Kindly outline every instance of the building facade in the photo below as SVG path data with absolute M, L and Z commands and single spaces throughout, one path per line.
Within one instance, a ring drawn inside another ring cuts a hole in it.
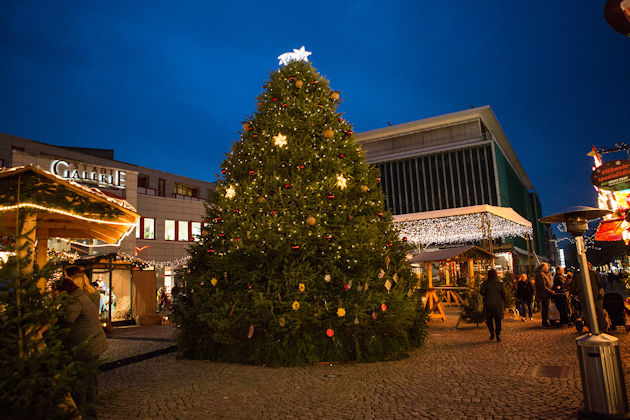
M 124 199 L 136 208 L 141 217 L 135 231 L 124 239 L 119 247 L 103 246 L 96 240 L 72 242 L 64 246 L 85 255 L 104 254 L 118 252 L 139 257 L 156 270 L 156 287 L 170 287 L 174 283 L 173 275 L 175 268 L 186 260 L 188 246 L 201 232 L 205 215 L 205 204 L 209 191 L 214 191 L 216 184 L 114 160 L 114 150 L 54 146 L 49 144 L 0 133 L 0 167 L 11 167 L 33 164 L 62 177 L 88 186 L 97 187 L 109 195 Z M 49 244 L 53 248 L 65 245 L 59 242 Z
M 532 184 L 490 107 L 486 106 L 356 134 L 356 140 L 365 152 L 367 161 L 380 169 L 381 175 L 380 185 L 387 198 L 387 206 L 395 215 L 448 209 L 486 204 L 494 206 L 509 207 L 532 223 L 534 232 L 533 242 L 534 250 L 538 255 L 546 256 L 548 251 L 545 228 L 538 220 L 542 216 L 540 200 Z M 511 242 L 522 250 L 527 248 L 526 241 L 521 238 L 514 238 Z

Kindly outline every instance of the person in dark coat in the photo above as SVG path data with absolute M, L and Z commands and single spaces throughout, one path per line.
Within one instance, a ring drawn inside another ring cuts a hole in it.
M 495 339 L 495 333 L 497 342 L 501 341 L 500 337 L 501 329 L 501 321 L 504 315 L 504 309 L 506 301 L 505 291 L 502 284 L 498 279 L 496 270 L 492 269 L 488 271 L 488 276 L 487 280 L 483 282 L 480 289 L 480 293 L 483 298 L 484 314 L 490 334 L 490 340 Z
M 552 289 L 552 282 L 549 273 L 549 264 L 543 262 L 537 269 L 535 278 L 536 296 L 540 301 L 541 309 L 542 327 L 550 327 L 548 316 L 550 300 L 554 293 Z
M 560 325 L 567 325 L 568 321 L 568 306 L 567 297 L 565 293 L 567 289 L 567 283 L 563 267 L 559 266 L 556 269 L 556 273 L 554 277 L 553 282 L 552 288 L 554 292 L 553 301 L 557 308 L 559 312 L 560 316 Z
M 534 287 L 531 281 L 528 277 L 524 272 L 520 277 L 520 279 L 517 285 L 516 297 L 520 303 L 522 312 L 521 313 L 522 321 L 525 321 L 528 316 L 530 321 L 532 318 L 532 303 L 534 295 Z
M 87 343 L 76 355 L 77 360 L 87 362 L 95 361 L 108 347 L 107 339 L 100 322 L 100 317 L 98 309 L 94 304 L 91 298 L 68 277 L 64 277 L 56 287 L 58 291 L 67 293 L 73 300 L 68 306 L 66 311 L 60 319 L 62 326 L 71 330 L 64 340 L 64 347 L 71 351 L 80 344 Z M 93 405 L 96 400 L 97 390 L 97 378 L 96 374 L 83 378 L 85 386 L 72 395 L 77 406 L 82 412 L 86 407 L 89 412 L 94 409 Z

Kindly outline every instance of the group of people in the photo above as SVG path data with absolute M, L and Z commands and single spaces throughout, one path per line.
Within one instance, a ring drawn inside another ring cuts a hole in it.
M 571 308 L 569 304 L 569 295 L 579 302 L 585 302 L 587 296 L 582 285 L 581 272 L 577 271 L 575 276 L 571 273 L 565 273 L 564 267 L 556 267 L 552 281 L 549 263 L 542 263 L 536 269 L 534 281 L 525 274 L 518 275 L 515 287 L 516 306 L 522 321 L 532 320 L 534 306 L 537 301 L 540 307 L 542 327 L 549 328 L 556 325 L 568 325 Z M 487 280 L 482 283 L 480 290 L 484 306 L 484 315 L 490 334 L 490 340 L 501 341 L 501 323 L 507 301 L 504 287 L 497 274 L 496 270 L 492 269 L 487 272 Z M 604 283 L 598 273 L 592 269 L 592 265 L 588 262 L 588 268 L 591 285 L 591 291 L 595 304 L 595 310 L 600 331 L 606 332 L 606 324 L 603 311 Z M 552 303 L 558 312 L 558 316 L 552 316 L 550 321 L 550 307 Z

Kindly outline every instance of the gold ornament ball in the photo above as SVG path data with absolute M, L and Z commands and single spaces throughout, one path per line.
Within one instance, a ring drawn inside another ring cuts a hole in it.
M 339 96 L 339 92 L 334 92 L 331 94 L 331 98 L 334 100 L 338 100 L 340 95 Z
M 363 193 L 367 192 L 369 189 L 367 185 L 362 185 L 360 188 Z
M 256 200 L 260 203 L 264 203 L 266 199 L 264 198 L 266 197 L 260 197 Z
M 246 122 L 244 124 L 243 122 L 242 129 L 243 127 L 243 132 L 247 132 L 249 130 L 250 126 L 250 124 Z
M 316 220 L 313 216 L 309 216 L 306 220 L 307 224 L 313 226 L 314 224 L 315 226 Z
M 301 80 L 296 80 L 295 85 L 297 88 L 301 88 L 302 87 L 304 82 Z
M 334 137 L 334 133 L 333 130 L 329 129 L 325 129 L 323 133 L 324 137 L 331 139 Z

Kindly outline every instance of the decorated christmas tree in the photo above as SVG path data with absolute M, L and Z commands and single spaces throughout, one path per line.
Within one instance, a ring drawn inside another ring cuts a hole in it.
M 256 114 L 244 122 L 240 139 L 223 162 L 216 194 L 211 198 L 201 240 L 190 248 L 191 260 L 184 274 L 186 290 L 175 312 L 180 325 L 179 346 L 183 356 L 244 363 L 296 365 L 321 361 L 374 361 L 394 358 L 422 343 L 426 333 L 426 313 L 422 308 L 420 292 L 416 288 L 418 280 L 411 272 L 405 257 L 411 248 L 393 227 L 391 214 L 385 210 L 378 171 L 366 163 L 364 155 L 353 139 L 352 128 L 337 110 L 340 96 L 306 59 L 308 53 L 303 48 L 280 57 L 282 66 L 271 74 L 258 101 Z

